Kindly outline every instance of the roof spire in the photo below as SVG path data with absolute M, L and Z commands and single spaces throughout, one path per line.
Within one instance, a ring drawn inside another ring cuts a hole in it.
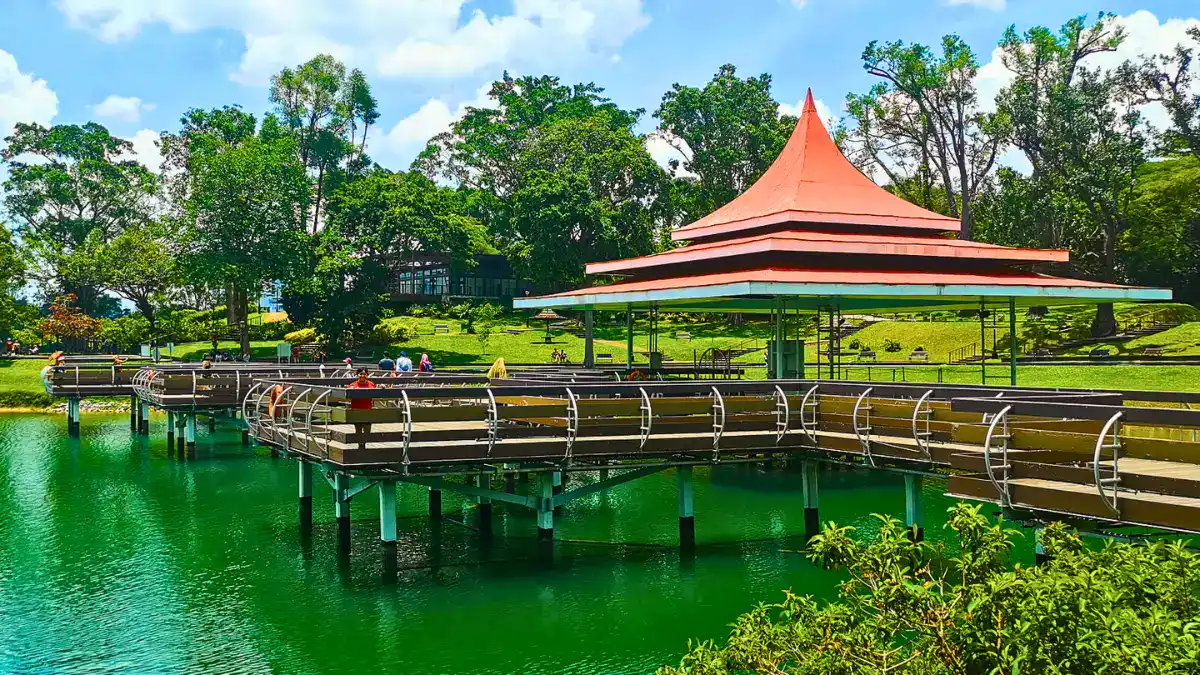
M 806 99 L 803 108 L 803 112 L 809 112 L 816 113 L 817 111 L 814 99 L 811 88 L 810 87 L 807 91 Z

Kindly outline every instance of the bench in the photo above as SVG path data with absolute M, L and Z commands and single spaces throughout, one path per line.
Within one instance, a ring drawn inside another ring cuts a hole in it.
M 675 334 L 676 339 L 685 340 L 691 340 L 692 336 L 690 332 L 684 331 L 677 331 Z
M 449 334 L 449 325 L 442 323 L 440 324 L 434 324 L 433 326 L 434 334 L 436 335 L 440 333 Z
M 1044 348 L 1039 348 L 1032 350 L 1028 355 L 1032 358 L 1049 358 L 1053 356 L 1052 352 L 1048 349 Z
M 514 335 L 520 335 L 523 331 L 520 329 L 508 329 L 505 331 L 509 334 Z
M 595 363 L 605 362 L 610 364 L 613 363 L 613 355 L 610 353 L 600 353 L 595 355 Z
M 1163 348 L 1159 347 L 1146 347 L 1143 352 L 1143 356 L 1152 357 L 1163 357 Z
M 1111 357 L 1111 351 L 1106 348 L 1099 348 L 1101 349 L 1096 349 L 1089 353 L 1088 358 L 1097 360 L 1102 359 L 1106 359 Z
M 929 362 L 929 356 L 928 352 L 921 350 L 916 350 L 909 354 L 909 361 L 918 361 Z
M 877 356 L 873 350 L 869 349 L 863 349 L 858 355 L 858 361 L 875 361 Z

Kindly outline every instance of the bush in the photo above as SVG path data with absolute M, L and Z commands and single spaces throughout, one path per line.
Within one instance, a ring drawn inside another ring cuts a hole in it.
M 148 320 L 140 314 L 136 314 L 112 319 L 102 319 L 100 336 L 103 340 L 115 342 L 121 351 L 130 352 L 137 352 L 139 345 L 150 340 L 150 325 Z
M 1083 673 L 1160 674 L 1194 672 L 1200 653 L 1200 558 L 1182 543 L 1112 543 L 1094 551 L 1059 522 L 1044 528 L 1040 540 L 1052 562 L 1038 567 L 1010 566 L 1008 558 L 1016 532 L 982 514 L 980 506 L 959 504 L 951 508 L 947 526 L 957 537 L 951 544 L 914 542 L 910 530 L 891 517 L 879 516 L 880 528 L 870 543 L 852 538 L 853 528 L 827 524 L 811 543 L 809 557 L 816 564 L 844 572 L 837 602 L 823 602 L 786 592 L 781 603 L 757 607 L 737 620 L 724 647 L 709 641 L 693 646 L 678 668 L 663 667 L 659 675 L 730 675 L 734 673 Z
M 884 340 L 884 351 L 886 352 L 893 353 L 901 351 L 902 348 L 900 342 L 894 339 L 889 338 Z
M 863 348 L 861 341 L 856 338 L 851 340 L 848 346 L 849 350 L 858 351 Z
M 249 335 L 251 340 L 256 341 L 265 341 L 282 340 L 286 341 L 286 336 L 292 333 L 294 327 L 290 322 L 282 321 L 255 325 L 251 325 L 249 329 Z
M 406 316 L 387 318 L 373 327 L 373 336 L 376 341 L 387 344 L 408 342 L 418 336 L 418 322 L 415 318 Z
M 318 341 L 318 335 L 315 328 L 305 328 L 286 333 L 283 337 L 283 341 L 295 345 L 312 343 Z

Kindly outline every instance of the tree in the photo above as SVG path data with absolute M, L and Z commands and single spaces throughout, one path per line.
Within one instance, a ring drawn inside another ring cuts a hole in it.
M 899 41 L 881 44 L 870 42 L 862 55 L 865 70 L 884 81 L 864 95 L 847 97 L 850 114 L 858 123 L 853 139 L 863 148 L 875 166 L 886 172 L 894 186 L 915 178 L 926 205 L 932 206 L 932 189 L 935 179 L 946 196 L 947 213 L 962 220 L 961 238 L 970 239 L 973 222 L 973 201 L 993 170 L 1007 134 L 1006 115 L 982 112 L 975 83 L 978 72 L 978 57 L 957 34 L 943 37 L 940 55 L 920 43 L 909 45 Z
M 708 641 L 692 647 L 678 668 L 663 667 L 659 675 L 723 675 L 741 672 L 834 674 L 851 673 L 971 674 L 976 673 L 1086 673 L 1159 674 L 1191 672 L 1200 657 L 1200 558 L 1181 543 L 1111 544 L 1097 551 L 1084 546 L 1078 536 L 1056 522 L 1043 529 L 1041 541 L 1052 562 L 1041 567 L 1007 566 L 1014 532 L 980 514 L 979 506 L 959 504 L 951 509 L 947 526 L 957 535 L 957 545 L 914 543 L 909 530 L 890 517 L 880 517 L 880 531 L 869 544 L 852 539 L 853 529 L 828 524 L 812 543 L 809 557 L 816 563 L 846 572 L 837 602 L 822 603 L 787 592 L 781 603 L 760 606 L 737 619 L 724 647 Z
M 16 296 L 26 282 L 26 262 L 15 244 L 11 229 L 0 224 L 0 332 L 6 335 L 19 325 L 22 307 Z
M 1029 30 L 1022 37 L 1010 26 L 1000 44 L 1004 64 L 1015 73 L 1015 80 L 996 98 L 999 108 L 1012 122 L 1012 140 L 1031 163 L 1036 208 L 1044 223 L 1058 213 L 1049 207 L 1060 193 L 1077 203 L 1089 218 L 1078 222 L 1084 229 L 1070 234 L 1076 266 L 1091 277 L 1110 282 L 1120 281 L 1118 242 L 1129 225 L 1128 212 L 1136 172 L 1145 159 L 1146 134 L 1134 101 L 1125 94 L 1121 74 L 1088 68 L 1088 57 L 1117 49 L 1125 37 L 1111 14 L 1101 14 L 1089 28 L 1082 16 L 1069 21 L 1057 35 L 1042 26 Z M 1099 305 L 1092 332 L 1099 336 L 1112 334 L 1117 328 L 1111 303 Z
M 320 230 L 322 200 L 328 183 L 336 186 L 336 173 L 340 170 L 358 171 L 364 168 L 367 131 L 378 118 L 377 104 L 364 74 L 356 69 L 347 74 L 344 64 L 328 54 L 321 54 L 295 68 L 285 68 L 272 78 L 269 96 L 286 128 L 296 137 L 295 146 L 300 163 L 315 174 L 315 186 L 312 199 L 311 234 Z M 362 132 L 355 142 L 360 126 Z
M 147 223 L 154 215 L 157 182 L 154 175 L 136 161 L 122 158 L 132 153 L 131 143 L 113 136 L 102 125 L 91 123 L 83 125 L 59 125 L 49 128 L 36 124 L 17 124 L 0 156 L 10 173 L 4 184 L 4 203 L 8 211 L 18 222 L 18 233 L 35 263 L 30 269 L 33 276 L 50 291 L 75 295 L 81 308 L 88 314 L 96 308 L 105 274 L 100 257 L 105 246 L 125 229 Z
M 1161 147 L 1165 154 L 1189 153 L 1200 160 L 1200 90 L 1193 70 L 1197 49 L 1195 45 L 1181 44 L 1176 46 L 1174 54 L 1148 57 L 1139 64 L 1125 64 L 1123 73 L 1130 88 L 1140 103 L 1160 103 L 1168 113 L 1170 125 L 1163 135 Z M 1193 27 L 1188 30 L 1188 35 L 1194 43 L 1200 44 L 1200 27 Z
M 209 153 L 193 156 L 190 162 L 189 195 L 184 206 L 188 234 L 184 246 L 185 265 L 192 277 L 216 286 L 230 287 L 229 302 L 240 302 L 241 298 L 256 297 L 265 281 L 287 277 L 290 267 L 305 254 L 304 222 L 310 193 L 304 167 L 297 161 L 294 143 L 290 138 L 267 140 L 252 136 L 237 144 Z M 240 321 L 242 352 L 249 353 L 248 321 Z
M 682 168 L 697 176 L 698 190 L 689 207 L 688 220 L 699 218 L 731 201 L 752 185 L 775 160 L 786 144 L 796 124 L 796 118 L 780 114 L 778 104 L 771 96 L 771 76 L 765 73 L 757 77 L 739 78 L 734 65 L 726 64 L 721 67 L 710 82 L 700 89 L 675 83 L 664 96 L 654 116 L 659 119 L 657 133 L 683 155 Z
M 1135 192 L 1129 208 L 1130 225 L 1122 241 L 1121 266 L 1128 276 L 1139 284 L 1174 287 L 1177 300 L 1195 303 L 1200 297 L 1200 189 L 1200 162 L 1189 155 L 1179 159 L 1149 162 L 1140 167 L 1137 174 Z
M 113 239 L 103 251 L 100 260 L 105 273 L 104 284 L 107 289 L 133 303 L 148 323 L 149 333 L 153 339 L 156 325 L 156 305 L 165 299 L 168 292 L 174 287 L 177 277 L 176 257 L 178 237 L 170 235 L 162 223 L 129 228 Z
M 102 328 L 101 321 L 87 315 L 76 303 L 76 297 L 72 294 L 56 297 L 49 307 L 49 316 L 40 322 L 39 331 L 43 336 L 55 338 L 59 341 L 70 344 L 77 349 L 82 349 L 86 340 L 98 334 Z

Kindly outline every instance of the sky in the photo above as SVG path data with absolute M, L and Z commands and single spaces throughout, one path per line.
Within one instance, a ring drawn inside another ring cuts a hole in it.
M 1113 63 L 1131 55 L 1169 50 L 1183 38 L 1187 26 L 1200 24 L 1200 0 L 1110 0 L 1101 8 L 1092 0 L 561 0 L 0 0 L 0 139 L 18 122 L 69 123 L 96 121 L 133 142 L 137 158 L 157 168 L 156 140 L 160 132 L 177 130 L 184 110 L 238 104 L 255 114 L 268 111 L 267 88 L 271 74 L 325 51 L 366 72 L 378 99 L 381 118 L 369 141 L 368 153 L 388 169 L 404 170 L 432 135 L 444 130 L 467 106 L 484 104 L 486 87 L 506 70 L 517 75 L 557 74 L 565 83 L 596 82 L 623 108 L 645 108 L 640 131 L 654 129 L 652 113 L 673 82 L 702 87 L 724 63 L 733 63 L 743 76 L 771 73 L 775 100 L 793 114 L 811 86 L 825 118 L 836 117 L 847 92 L 864 92 L 873 82 L 861 67 L 861 51 L 871 40 L 934 43 L 949 32 L 962 36 L 980 56 L 980 92 L 991 97 L 1007 80 L 992 52 L 1006 27 L 1059 26 L 1070 18 L 1103 9 L 1121 16 L 1131 37 Z M 664 163 L 671 155 L 665 143 L 651 144 L 651 152 Z

